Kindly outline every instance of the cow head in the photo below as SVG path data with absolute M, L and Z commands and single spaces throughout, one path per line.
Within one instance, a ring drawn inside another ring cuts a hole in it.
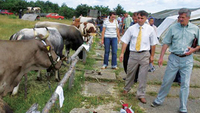
M 86 22 L 84 22 L 84 27 L 85 25 L 84 30 L 86 33 L 85 33 L 87 37 L 90 36 L 95 36 L 96 34 L 96 26 L 95 28 L 94 24 Z
M 57 56 L 52 45 L 51 44 L 44 36 L 44 38 L 40 38 L 43 36 L 40 36 L 39 38 L 41 42 L 40 42 L 39 46 L 40 50 L 39 48 L 37 56 L 38 55 L 37 57 L 40 59 L 38 59 L 41 63 L 43 66 L 45 63 L 45 67 L 47 67 L 50 72 L 51 69 L 55 69 L 57 70 L 61 67 L 62 61 L 61 61 L 59 56 Z

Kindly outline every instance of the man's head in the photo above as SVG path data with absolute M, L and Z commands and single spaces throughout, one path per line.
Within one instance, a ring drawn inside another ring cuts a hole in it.
M 154 24 L 154 18 L 152 17 L 151 16 L 148 20 L 150 25 L 153 26 Z
M 128 13 L 126 12 L 124 15 L 124 17 L 128 17 Z
M 178 19 L 178 23 L 179 21 L 181 25 L 186 26 L 188 23 L 190 18 L 191 12 L 189 9 L 185 8 L 181 8 L 178 13 L 179 14 Z
M 137 13 L 138 17 L 138 24 L 141 26 L 146 22 L 148 15 L 149 14 L 145 11 L 144 10 L 140 11 Z
M 132 18 L 135 24 L 136 23 L 138 22 L 138 19 L 137 12 L 134 12 L 132 16 Z

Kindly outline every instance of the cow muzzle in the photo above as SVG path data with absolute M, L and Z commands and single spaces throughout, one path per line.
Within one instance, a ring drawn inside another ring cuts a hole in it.
M 48 55 L 51 62 L 51 66 L 47 69 L 48 72 L 52 70 L 56 70 L 60 69 L 62 63 L 62 59 L 61 61 L 59 56 L 58 55 L 55 61 L 53 60 L 54 59 L 49 57 L 53 57 L 49 55 L 49 52 Z

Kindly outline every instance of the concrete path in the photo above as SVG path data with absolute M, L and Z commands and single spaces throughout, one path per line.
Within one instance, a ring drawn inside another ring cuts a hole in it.
M 86 79 L 85 83 L 82 85 L 83 89 L 82 94 L 87 97 L 95 97 L 102 96 L 106 98 L 111 98 L 111 97 L 117 100 L 120 98 L 120 93 L 119 89 L 123 89 L 123 87 L 119 87 L 116 81 L 120 81 L 124 82 L 122 79 L 127 76 L 126 75 L 123 69 L 121 69 L 121 70 L 117 76 L 115 70 L 112 70 L 110 65 L 107 69 L 102 70 L 101 67 L 103 63 L 103 59 L 104 51 L 101 47 L 97 47 L 95 51 L 97 52 L 92 57 L 96 59 L 96 64 L 92 67 L 94 67 L 94 70 L 86 70 L 85 73 L 85 78 L 89 78 L 94 80 L 91 81 Z M 180 104 L 179 99 L 180 86 L 176 85 L 172 86 L 170 91 L 164 102 L 160 107 L 154 108 L 150 107 L 151 102 L 155 99 L 160 87 L 166 67 L 166 66 L 159 67 L 155 64 L 156 71 L 148 73 L 148 85 L 146 89 L 146 94 L 147 104 L 143 104 L 139 102 L 138 101 L 138 106 L 142 109 L 144 113 L 178 113 L 179 105 Z M 188 113 L 200 113 L 200 78 L 200 69 L 198 68 L 194 68 L 191 76 L 190 89 L 190 93 L 188 103 Z M 91 113 L 94 111 L 98 113 L 119 113 L 120 109 L 117 111 L 112 110 L 117 107 L 121 106 L 121 104 L 111 101 L 111 102 L 105 105 L 100 105 L 97 107 L 88 108 L 86 102 L 83 102 L 84 107 L 82 108 L 75 108 L 69 113 Z M 156 63 L 159 58 L 161 49 L 162 47 L 157 45 L 155 57 Z M 194 54 L 194 57 L 198 60 L 194 60 L 194 65 L 199 66 L 200 66 L 200 54 L 198 53 L 199 54 Z M 130 92 L 131 93 L 135 94 L 137 89 L 137 84 L 135 84 L 132 88 Z M 164 61 L 168 62 L 168 57 L 170 53 L 167 51 L 166 55 L 165 53 Z M 124 68 L 121 62 L 118 66 L 120 68 Z M 119 45 L 119 50 L 121 47 L 121 45 Z M 111 57 L 108 58 L 111 59 Z

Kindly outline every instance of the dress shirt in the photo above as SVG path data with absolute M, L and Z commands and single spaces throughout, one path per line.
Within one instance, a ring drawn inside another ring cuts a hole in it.
M 162 44 L 167 44 L 169 47 L 169 51 L 176 54 L 184 54 L 184 52 L 188 49 L 186 48 L 191 47 L 193 40 L 195 37 L 198 38 L 198 46 L 200 43 L 200 41 L 199 28 L 195 25 L 189 22 L 187 26 L 183 26 L 179 23 L 176 23 L 172 25 L 169 29 L 162 42 L 164 43 Z
M 158 44 L 158 40 L 155 32 L 153 28 L 154 27 L 149 26 L 151 25 L 145 24 L 142 27 L 142 35 L 141 44 L 140 51 L 150 50 L 150 46 Z M 129 27 L 121 39 L 121 41 L 127 44 L 130 42 L 130 46 L 129 50 L 132 51 L 136 51 L 135 46 L 136 48 L 137 36 L 138 38 L 139 29 L 140 25 L 138 23 L 136 24 L 135 24 Z

